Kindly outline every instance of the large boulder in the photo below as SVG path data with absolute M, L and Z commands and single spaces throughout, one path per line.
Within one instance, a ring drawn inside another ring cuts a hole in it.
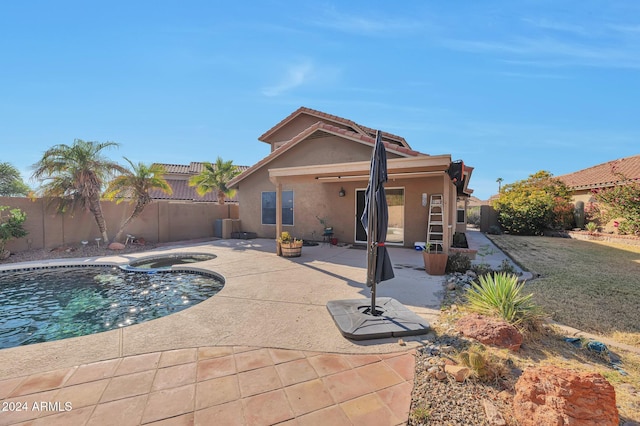
M 520 426 L 549 425 L 613 426 L 619 424 L 619 416 L 616 404 L 615 391 L 612 385 L 599 373 L 579 373 L 553 366 L 543 366 L 525 370 L 515 386 L 515 395 L 513 403 L 515 416 Z
M 500 319 L 488 317 L 477 314 L 472 314 L 464 317 L 457 321 L 455 328 L 465 336 L 475 339 L 484 344 L 507 348 L 513 351 L 518 351 L 524 338 L 518 329 L 505 321 Z
M 117 242 L 113 242 L 109 244 L 108 249 L 113 250 L 123 250 L 125 249 L 125 245 L 121 243 Z

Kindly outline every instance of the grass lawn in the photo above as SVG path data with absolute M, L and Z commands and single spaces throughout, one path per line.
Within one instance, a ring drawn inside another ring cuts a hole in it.
M 600 242 L 547 237 L 531 237 L 508 235 L 490 235 L 490 239 L 524 268 L 542 276 L 526 284 L 526 291 L 533 293 L 535 302 L 539 305 L 558 322 L 585 331 L 605 335 L 629 344 L 640 345 L 640 248 Z

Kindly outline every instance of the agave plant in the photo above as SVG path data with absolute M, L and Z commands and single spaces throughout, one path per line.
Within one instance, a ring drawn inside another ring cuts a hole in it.
M 521 294 L 525 283 L 518 283 L 518 278 L 515 274 L 499 273 L 479 276 L 479 283 L 473 282 L 471 287 L 467 292 L 467 298 L 470 309 L 482 314 L 497 316 L 516 326 L 540 320 L 543 315 L 539 307 L 532 302 L 532 294 L 525 295 Z

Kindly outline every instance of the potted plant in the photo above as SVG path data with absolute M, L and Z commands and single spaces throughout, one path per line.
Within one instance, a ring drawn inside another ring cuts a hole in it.
M 278 246 L 280 247 L 280 251 L 283 257 L 297 257 L 301 256 L 301 253 L 303 242 L 302 240 L 292 237 L 289 232 L 284 231 L 278 239 Z
M 425 267 L 426 272 L 430 275 L 444 275 L 445 273 L 448 256 L 445 252 L 438 252 L 438 244 L 427 243 L 423 252 L 423 256 Z

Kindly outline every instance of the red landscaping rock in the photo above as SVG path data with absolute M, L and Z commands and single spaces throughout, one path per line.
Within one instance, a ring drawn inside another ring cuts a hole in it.
M 580 373 L 552 366 L 545 366 L 526 369 L 514 387 L 516 392 L 513 403 L 515 417 L 521 426 L 554 425 L 610 426 L 619 425 L 619 416 L 616 404 L 615 391 L 612 385 L 599 373 Z
M 463 366 L 451 365 L 445 365 L 445 372 L 452 375 L 457 382 L 463 382 L 469 377 L 470 373 L 469 368 Z
M 111 250 L 121 250 L 125 249 L 125 245 L 121 243 L 115 242 L 113 242 L 109 244 L 108 248 Z
M 523 339 L 522 335 L 516 328 L 505 321 L 477 314 L 470 314 L 458 320 L 455 328 L 465 336 L 475 339 L 484 344 L 507 348 L 513 351 L 517 351 L 521 346 Z

